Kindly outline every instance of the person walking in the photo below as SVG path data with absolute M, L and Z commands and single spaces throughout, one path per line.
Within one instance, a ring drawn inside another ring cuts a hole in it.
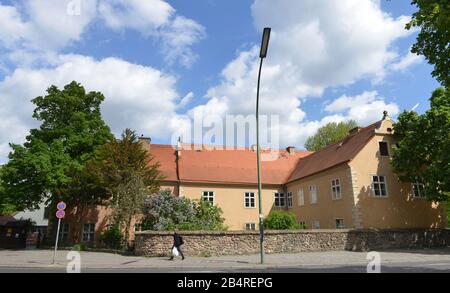
M 174 249 L 176 249 L 179 253 L 181 256 L 183 261 L 185 259 L 184 255 L 181 249 L 181 245 L 185 244 L 184 243 L 183 239 L 175 230 L 173 237 L 174 240 L 173 241 L 172 252 L 170 260 L 173 260 L 174 258 Z

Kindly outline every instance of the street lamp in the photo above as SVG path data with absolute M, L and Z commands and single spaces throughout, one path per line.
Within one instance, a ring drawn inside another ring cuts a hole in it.
M 257 89 L 256 112 L 256 128 L 257 136 L 256 134 L 257 150 L 257 165 L 258 187 L 259 213 L 259 219 L 260 241 L 260 250 L 261 264 L 265 263 L 264 262 L 264 231 L 263 222 L 262 199 L 262 186 L 261 182 L 260 161 L 260 156 L 259 133 L 259 98 L 260 82 L 263 59 L 266 58 L 269 43 L 271 28 L 266 27 L 268 28 L 264 28 L 262 41 L 260 53 L 260 64 L 258 78 Z

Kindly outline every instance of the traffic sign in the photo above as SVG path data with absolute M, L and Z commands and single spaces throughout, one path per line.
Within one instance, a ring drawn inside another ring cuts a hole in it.
M 60 219 L 64 218 L 65 214 L 64 210 L 59 210 L 56 212 L 56 216 L 59 220 Z
M 57 209 L 60 210 L 65 210 L 66 208 L 66 203 L 62 201 L 57 204 Z

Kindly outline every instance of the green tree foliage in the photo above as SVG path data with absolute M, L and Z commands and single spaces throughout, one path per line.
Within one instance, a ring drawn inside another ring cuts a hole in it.
M 264 226 L 266 229 L 279 230 L 300 229 L 300 225 L 296 222 L 296 218 L 295 214 L 289 212 L 283 211 L 272 211 L 264 221 Z
M 317 151 L 346 137 L 349 133 L 349 131 L 357 126 L 356 122 L 352 120 L 338 123 L 333 122 L 325 125 L 319 128 L 315 135 L 308 138 L 305 144 L 305 148 L 309 151 Z
M 149 194 L 158 192 L 160 182 L 163 178 L 159 171 L 159 163 L 152 163 L 153 158 L 149 152 L 142 145 L 139 141 L 138 137 L 135 132 L 129 129 L 125 129 L 122 134 L 121 139 L 112 138 L 111 141 L 99 147 L 95 157 L 88 162 L 86 170 L 86 177 L 93 178 L 93 184 L 100 188 L 104 188 L 110 197 L 114 199 L 114 195 L 119 187 L 127 183 L 134 177 L 139 176 L 147 188 Z
M 31 129 L 24 145 L 10 144 L 12 150 L 9 155 L 9 161 L 2 170 L 1 177 L 6 194 L 13 195 L 12 200 L 18 209 L 37 208 L 44 198 L 48 198 L 48 203 L 63 200 L 72 205 L 97 202 L 102 194 L 97 194 L 95 190 L 89 190 L 89 186 L 75 184 L 83 170 L 87 161 L 92 158 L 96 149 L 112 138 L 110 130 L 101 117 L 100 106 L 105 97 L 99 92 L 87 92 L 79 83 L 72 82 L 61 90 L 54 86 L 48 88 L 46 96 L 40 96 L 32 100 L 36 107 L 32 116 L 40 122 L 40 127 L 36 129 Z
M 1 176 L 2 168 L 0 165 L 0 215 L 9 215 L 16 211 L 16 209 L 14 205 L 13 206 L 12 201 L 10 197 L 6 192 L 1 180 Z
M 169 190 L 163 190 L 158 193 L 147 198 L 144 205 L 144 216 L 142 222 L 142 229 L 146 230 L 167 231 L 175 229 L 184 230 L 226 230 L 223 224 L 224 220 L 221 216 L 223 211 L 216 206 L 204 201 L 197 202 L 186 198 L 174 196 Z
M 113 222 L 118 225 L 123 233 L 123 238 L 126 242 L 129 237 L 129 228 L 134 217 L 142 213 L 145 196 L 159 191 L 159 183 L 163 178 L 159 171 L 159 164 L 151 162 L 153 158 L 140 142 L 135 132 L 127 128 L 122 134 L 121 139 L 114 139 L 99 148 L 95 157 L 88 163 L 83 177 L 88 181 L 90 180 L 94 188 L 104 191 L 110 198 L 108 202 L 113 207 Z
M 425 56 L 429 63 L 434 65 L 434 70 L 431 74 L 446 87 L 450 87 L 450 1 L 446 0 L 413 0 L 412 4 L 417 6 L 419 10 L 413 14 L 410 22 L 406 26 L 407 30 L 416 27 L 420 27 L 420 31 L 417 38 L 416 42 L 412 47 L 412 53 L 420 54 Z
M 121 249 L 122 245 L 122 241 L 123 237 L 119 225 L 115 224 L 108 227 L 105 231 L 104 230 L 100 236 L 100 241 L 102 241 L 107 248 L 116 249 Z
M 429 200 L 443 201 L 449 200 L 450 196 L 450 91 L 440 88 L 434 91 L 430 99 L 431 103 L 431 107 L 427 112 L 420 116 L 416 112 L 410 111 L 403 112 L 399 117 L 397 122 L 394 127 L 395 135 L 398 141 L 394 149 L 392 165 L 394 170 L 399 176 L 400 180 L 404 182 L 421 182 L 425 184 L 425 191 L 426 195 Z

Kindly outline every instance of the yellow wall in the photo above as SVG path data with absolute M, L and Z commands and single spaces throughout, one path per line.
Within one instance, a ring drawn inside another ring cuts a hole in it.
M 293 204 L 293 208 L 288 210 L 295 213 L 299 222 L 305 221 L 308 228 L 312 228 L 312 220 L 319 220 L 321 229 L 332 229 L 336 228 L 336 218 L 344 219 L 345 228 L 351 228 L 353 224 L 352 218 L 353 196 L 350 175 L 350 170 L 348 166 L 344 164 L 318 174 L 307 177 L 288 184 L 287 187 L 288 192 L 292 192 L 294 197 Z M 339 177 L 341 184 L 341 199 L 333 200 L 331 189 L 331 180 Z M 316 204 L 311 204 L 309 189 L 309 185 L 316 185 L 317 191 L 317 196 L 318 200 Z M 301 187 L 304 191 L 305 205 L 300 207 L 299 203 L 299 190 Z
M 424 228 L 445 227 L 446 223 L 446 218 L 439 204 L 434 204 L 422 198 L 413 198 L 411 190 L 411 183 L 401 183 L 393 172 L 391 166 L 391 157 L 380 156 L 378 143 L 383 140 L 388 141 L 390 149 L 390 155 L 392 155 L 392 150 L 393 136 L 388 134 L 386 130 L 388 127 L 392 127 L 392 122 L 386 119 L 380 128 L 379 133 L 373 138 L 369 142 L 363 150 L 349 163 L 351 167 L 354 186 L 355 201 L 358 211 L 359 220 L 363 228 Z M 372 187 L 372 175 L 386 175 L 388 193 L 388 197 L 382 198 L 374 197 Z
M 245 223 L 255 223 L 257 230 L 259 221 L 258 212 L 258 195 L 256 186 L 208 184 L 195 184 L 181 183 L 180 196 L 183 196 L 187 198 L 199 200 L 202 197 L 203 191 L 213 191 L 215 196 L 215 204 L 222 209 L 225 220 L 225 224 L 229 230 L 245 230 Z M 283 192 L 282 188 L 278 186 L 263 186 L 262 196 L 263 200 L 263 212 L 266 217 L 274 207 L 274 192 Z M 244 196 L 245 192 L 255 192 L 255 208 L 245 208 L 244 203 Z

